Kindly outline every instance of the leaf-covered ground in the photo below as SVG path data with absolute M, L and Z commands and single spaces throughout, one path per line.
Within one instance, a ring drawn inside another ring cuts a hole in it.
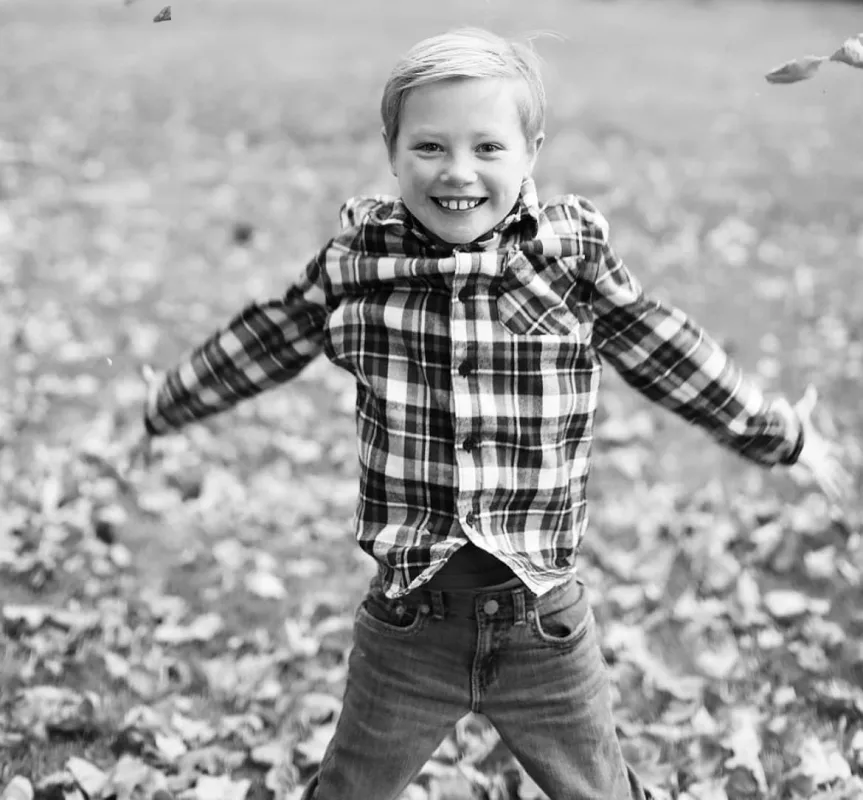
M 33 781 L 42 797 L 151 797 L 159 787 L 187 798 L 295 797 L 321 756 L 339 709 L 353 610 L 372 571 L 349 531 L 357 480 L 351 382 L 322 359 L 292 384 L 159 445 L 155 466 L 128 486 L 111 471 L 112 442 L 139 419 L 141 362 L 166 367 L 251 298 L 281 291 L 337 224 L 337 206 L 350 194 L 393 190 L 380 141 L 376 103 L 392 60 L 415 40 L 457 24 L 477 23 L 508 34 L 550 29 L 561 37 L 540 39 L 550 99 L 549 138 L 536 175 L 543 195 L 574 191 L 592 197 L 611 220 L 614 246 L 650 290 L 675 301 L 707 326 L 770 389 L 796 397 L 813 381 L 859 471 L 854 443 L 863 431 L 859 384 L 863 375 L 863 158 L 863 73 L 829 64 L 804 85 L 774 86 L 763 80 L 769 68 L 807 53 L 828 53 L 863 25 L 859 6 L 822 3 L 603 2 L 443 0 L 430 4 L 361 0 L 186 0 L 165 24 L 152 25 L 158 3 L 8 1 L 0 7 L 0 614 L 0 788 L 17 775 Z M 863 797 L 863 628 L 859 499 L 837 520 L 811 490 L 746 464 L 633 394 L 607 374 L 591 493 L 593 520 L 581 565 L 595 601 L 626 754 L 648 781 L 688 799 Z M 480 718 L 467 718 L 407 795 L 420 800 L 540 798 Z M 27 798 L 20 779 L 7 795 Z

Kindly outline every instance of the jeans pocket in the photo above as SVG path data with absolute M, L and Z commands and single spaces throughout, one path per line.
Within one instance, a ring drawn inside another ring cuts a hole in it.
M 536 636 L 544 643 L 560 647 L 572 647 L 579 643 L 586 635 L 594 623 L 593 611 L 585 598 L 581 598 L 563 608 L 545 612 L 540 609 L 534 609 L 532 619 L 532 629 Z
M 357 619 L 368 628 L 377 632 L 404 636 L 415 635 L 424 627 L 428 618 L 428 614 L 423 606 L 408 605 L 399 601 L 389 601 L 382 593 L 370 591 L 366 596 L 360 606 Z

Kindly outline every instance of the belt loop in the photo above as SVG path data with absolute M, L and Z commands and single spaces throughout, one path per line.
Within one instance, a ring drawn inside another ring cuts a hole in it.
M 514 606 L 514 625 L 520 625 L 525 624 L 526 619 L 525 610 L 525 603 L 524 588 L 519 588 L 512 590 L 512 592 Z
M 437 620 L 443 620 L 445 617 L 445 609 L 443 599 L 443 593 L 440 591 L 430 591 L 430 597 L 431 601 L 433 618 Z

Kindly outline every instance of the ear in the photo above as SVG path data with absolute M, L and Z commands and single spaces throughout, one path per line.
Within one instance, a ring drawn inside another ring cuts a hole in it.
M 539 153 L 544 142 L 545 136 L 544 132 L 540 132 L 534 139 L 533 142 L 528 142 L 528 148 L 529 162 L 527 171 L 528 177 L 532 172 L 534 167 Z
M 397 177 L 397 173 L 395 169 L 394 159 L 392 153 L 389 141 L 386 134 L 386 130 L 383 125 L 381 128 L 381 135 L 384 142 L 387 153 L 387 157 L 390 165 L 390 170 L 394 177 Z

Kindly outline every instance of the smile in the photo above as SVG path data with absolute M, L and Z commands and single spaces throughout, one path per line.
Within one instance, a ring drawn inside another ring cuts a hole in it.
M 448 211 L 469 211 L 483 204 L 489 198 L 472 198 L 468 199 L 454 198 L 442 198 L 432 197 L 433 201 L 440 207 Z

